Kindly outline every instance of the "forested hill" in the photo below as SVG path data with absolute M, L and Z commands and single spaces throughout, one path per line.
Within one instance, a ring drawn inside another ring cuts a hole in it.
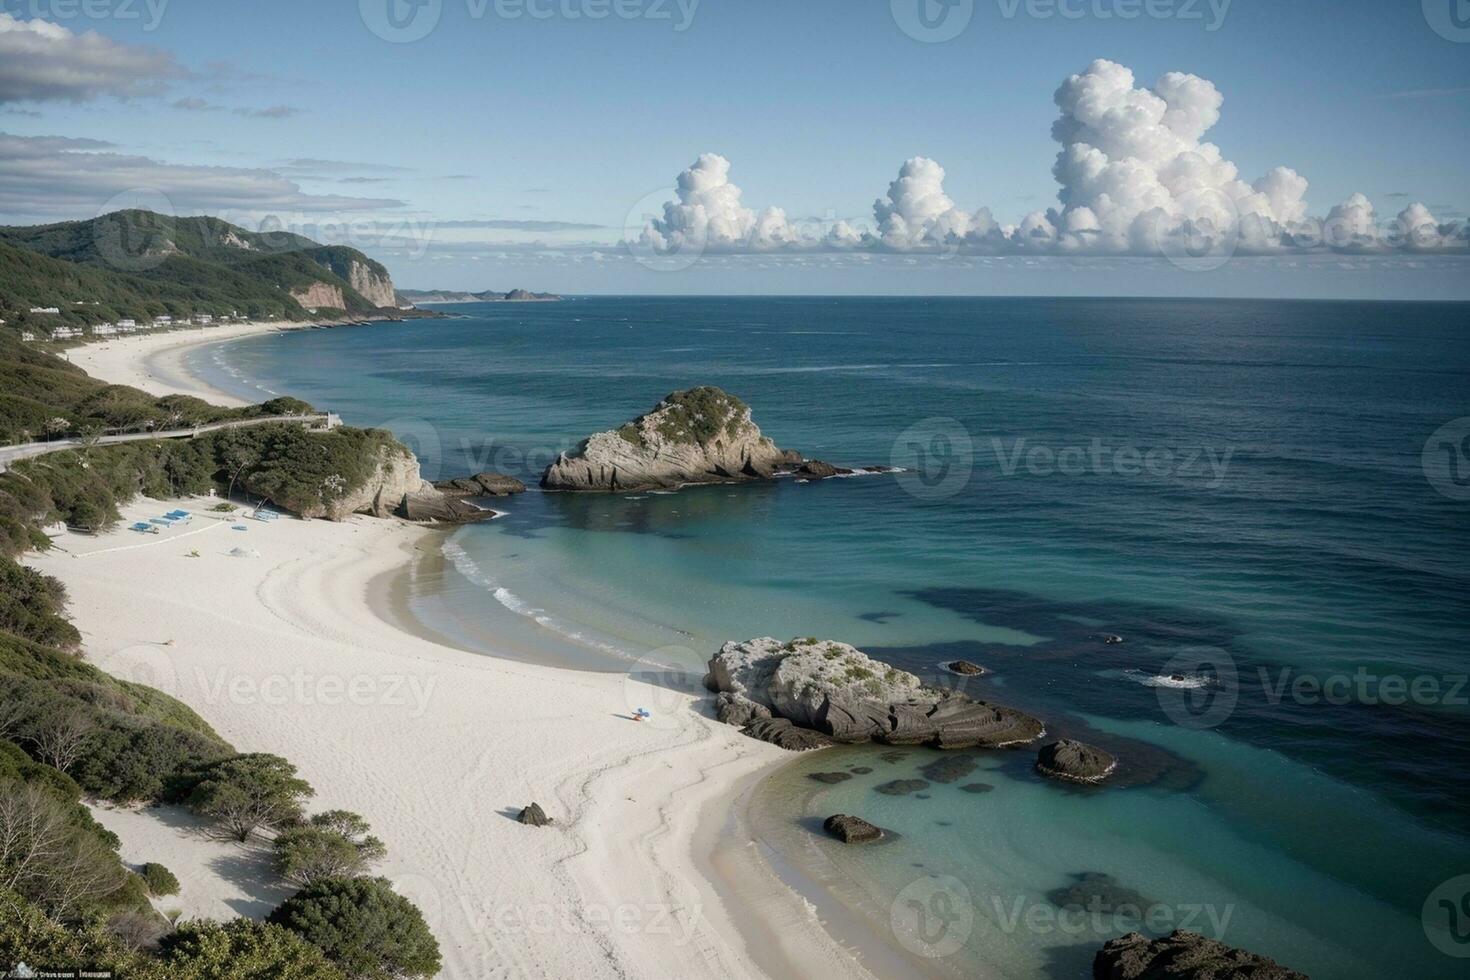
M 0 227 L 0 316 L 7 326 L 46 335 L 59 326 L 85 327 L 130 318 L 141 322 L 157 316 L 239 315 L 255 319 L 301 320 L 329 314 L 370 315 L 398 304 L 387 268 L 351 247 L 323 245 L 287 232 L 252 232 L 216 218 L 171 216 L 140 210 L 114 212 L 91 220 L 25 227 Z

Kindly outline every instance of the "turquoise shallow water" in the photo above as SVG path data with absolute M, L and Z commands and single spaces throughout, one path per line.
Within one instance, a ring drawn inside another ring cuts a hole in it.
M 1114 786 L 1080 792 L 1037 779 L 1026 751 L 979 756 L 972 776 L 896 798 L 873 791 L 880 782 L 914 776 L 935 754 L 916 749 L 891 762 L 870 748 L 805 756 L 761 788 L 758 825 L 769 844 L 810 868 L 825 867 L 837 892 L 933 973 L 1084 977 L 1091 951 L 1127 919 L 1066 928 L 1049 896 L 1086 873 L 1105 873 L 1156 911 L 1152 925 L 1190 924 L 1321 977 L 1460 976 L 1467 961 L 1445 955 L 1425 936 L 1420 909 L 1439 882 L 1470 871 L 1470 721 L 1465 703 L 1470 505 L 1435 492 L 1420 459 L 1431 432 L 1470 411 L 1470 314 L 1464 306 L 1231 301 L 595 298 L 555 304 L 454 306 L 449 320 L 260 337 L 196 353 L 195 368 L 242 393 L 291 392 L 364 425 L 387 425 L 416 448 L 431 478 L 490 468 L 533 476 L 555 451 L 645 410 L 673 388 L 716 383 L 744 397 L 776 441 L 839 464 L 897 463 L 906 474 L 598 498 L 532 493 L 502 504 L 506 518 L 454 534 L 447 567 L 422 572 L 414 608 L 452 638 L 609 670 L 682 664 L 687 684 L 722 640 L 760 635 L 837 637 L 947 684 L 939 662 L 965 656 L 993 672 L 965 689 L 1032 710 L 1054 731 L 1106 745 L 1122 760 Z M 881 847 L 835 851 L 808 818 L 856 811 L 902 835 Z M 855 766 L 875 770 L 827 787 L 805 774 Z M 1197 690 L 1149 686 L 1176 672 Z M 1383 681 L 1419 684 L 1411 699 Z

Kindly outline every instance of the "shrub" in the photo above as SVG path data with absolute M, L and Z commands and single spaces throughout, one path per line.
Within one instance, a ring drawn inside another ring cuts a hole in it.
M 416 906 L 395 892 L 386 878 L 325 879 L 303 889 L 272 912 L 269 921 L 287 927 L 315 945 L 348 976 L 373 980 L 401 977 L 432 977 L 440 968 L 439 947 Z
M 365 874 L 373 863 L 385 856 L 386 848 L 380 839 L 369 835 L 367 822 L 357 814 L 341 810 L 333 810 L 313 816 L 307 825 L 283 831 L 273 843 L 275 868 L 286 879 L 305 886 L 327 878 L 350 878 Z
M 149 894 L 155 897 L 161 897 L 177 894 L 180 887 L 179 882 L 175 875 L 163 865 L 155 862 L 149 862 L 144 864 L 140 871 L 140 875 L 148 888 Z
M 168 976 L 177 980 L 343 980 L 343 975 L 318 948 L 288 929 L 276 925 L 235 918 L 226 924 L 210 922 L 187 923 L 160 942 L 159 956 Z
M 189 794 L 188 803 L 194 811 L 213 819 L 234 839 L 244 842 L 259 828 L 285 828 L 301 821 L 304 800 L 315 792 L 309 784 L 297 776 L 295 767 L 280 756 L 261 753 L 233 755 L 207 768 Z

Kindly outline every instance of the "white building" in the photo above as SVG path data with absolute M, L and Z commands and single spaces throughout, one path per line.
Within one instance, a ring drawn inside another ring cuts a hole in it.
M 212 323 L 213 319 L 212 315 L 208 314 L 197 314 L 194 319 L 199 325 L 208 325 Z
M 91 333 L 95 336 L 111 336 L 117 334 L 117 328 L 111 324 L 96 324 L 91 329 Z
M 136 328 L 137 325 L 134 319 L 127 318 L 125 319 L 120 319 L 116 325 L 120 328 L 124 328 L 131 329 Z
M 61 326 L 52 332 L 53 339 L 63 340 L 76 338 L 82 335 L 79 329 L 66 326 Z
M 154 316 L 153 322 L 157 326 L 168 326 L 172 325 L 172 317 L 167 315 Z
M 34 307 L 30 308 L 30 313 L 35 314 L 59 314 L 60 311 L 58 307 L 53 306 L 51 307 Z
M 23 342 L 34 342 L 37 338 L 35 333 L 31 331 L 22 331 L 21 338 Z

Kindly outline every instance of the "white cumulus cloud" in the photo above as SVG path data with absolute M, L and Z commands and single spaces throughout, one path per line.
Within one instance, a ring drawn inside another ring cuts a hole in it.
M 945 170 L 937 161 L 918 155 L 905 162 L 883 196 L 874 202 L 872 226 L 861 229 L 848 220 L 829 222 L 816 229 L 789 222 L 783 210 L 772 206 L 758 212 L 742 204 L 727 158 L 707 152 L 679 176 L 675 197 L 643 230 L 640 243 L 659 251 L 696 247 L 716 251 L 871 251 L 1143 255 L 1268 254 L 1326 248 L 1341 251 L 1464 251 L 1468 243 L 1465 223 L 1440 224 L 1423 204 L 1410 204 L 1390 225 L 1381 226 L 1370 200 L 1358 193 L 1332 208 L 1325 219 L 1311 217 L 1306 199 L 1309 181 L 1289 166 L 1277 166 L 1249 182 L 1206 135 L 1219 120 L 1225 98 L 1211 81 L 1192 74 L 1170 71 L 1150 87 L 1140 86 L 1129 68 L 1100 58 L 1062 83 L 1053 96 L 1060 113 L 1050 130 L 1060 146 L 1052 171 L 1059 185 L 1057 206 L 1023 216 L 1017 224 L 997 224 L 989 208 L 968 209 L 954 202 L 944 190 Z
M 93 31 L 77 34 L 60 25 L 39 19 L 22 20 L 0 11 L 0 102 L 57 100 L 79 102 L 103 95 L 130 96 L 157 92 L 167 80 L 187 74 L 169 53 L 149 48 L 117 43 Z

